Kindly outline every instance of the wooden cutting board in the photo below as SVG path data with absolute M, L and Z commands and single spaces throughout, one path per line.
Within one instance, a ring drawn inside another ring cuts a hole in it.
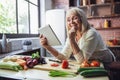
M 41 66 L 41 64 L 34 66 L 34 69 L 38 69 L 47 71 L 54 70 L 60 70 L 68 72 L 77 72 L 78 67 L 79 69 L 79 64 L 74 61 L 70 60 L 69 63 L 69 68 L 65 69 L 64 70 L 61 66 L 61 63 L 56 63 L 58 64 L 60 65 L 56 67 L 51 66 L 52 63 L 54 63 L 56 62 L 52 62 L 47 59 L 46 62 L 47 60 L 47 64 L 42 64 Z

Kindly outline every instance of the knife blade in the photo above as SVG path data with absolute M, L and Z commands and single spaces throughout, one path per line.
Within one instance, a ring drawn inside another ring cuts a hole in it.
M 61 61 L 53 59 L 49 59 L 49 61 L 60 63 L 63 63 Z

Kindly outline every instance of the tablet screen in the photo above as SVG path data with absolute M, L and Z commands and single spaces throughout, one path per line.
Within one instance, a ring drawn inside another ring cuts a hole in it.
M 44 27 L 39 28 L 39 30 L 40 36 L 42 34 L 47 38 L 48 42 L 49 45 L 54 46 L 61 45 L 61 42 L 60 41 L 53 30 L 50 25 L 47 25 Z

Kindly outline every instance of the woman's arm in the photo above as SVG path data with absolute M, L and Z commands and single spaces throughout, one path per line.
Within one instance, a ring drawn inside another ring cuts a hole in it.
M 57 57 L 59 53 L 56 49 L 48 45 L 48 46 L 45 47 L 46 50 L 54 56 Z
M 81 64 L 84 60 L 84 58 L 83 54 L 80 49 L 78 44 L 77 43 L 75 39 L 76 33 L 76 31 L 74 27 L 73 26 L 69 32 L 69 39 L 70 43 L 74 56 L 77 61 L 77 62 Z M 79 36 L 79 38 L 80 38 L 80 37 Z
M 74 26 L 69 30 L 69 36 L 70 44 L 72 48 L 73 52 L 73 54 L 77 54 L 80 50 L 75 40 L 76 35 L 76 31 L 77 31 Z
M 54 56 L 56 57 L 61 60 L 66 59 L 65 56 L 60 53 L 54 48 L 49 45 L 47 41 L 46 37 L 45 37 L 42 35 L 40 35 L 40 42 L 41 46 L 45 48 L 46 50 Z M 60 57 L 61 58 L 59 58 L 59 57 Z
M 84 56 L 79 47 L 75 40 L 72 40 L 71 38 L 70 42 L 73 52 L 74 56 L 77 61 L 77 62 L 81 64 L 85 59 L 84 60 Z

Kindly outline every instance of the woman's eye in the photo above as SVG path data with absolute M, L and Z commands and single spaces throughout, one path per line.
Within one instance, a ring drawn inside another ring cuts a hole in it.
M 80 19 L 76 16 L 69 18 L 67 18 L 67 22 L 70 22 L 72 20 L 76 20 Z
M 72 18 L 75 20 L 79 18 L 77 17 Z
M 68 17 L 67 21 L 70 22 L 70 19 Z

